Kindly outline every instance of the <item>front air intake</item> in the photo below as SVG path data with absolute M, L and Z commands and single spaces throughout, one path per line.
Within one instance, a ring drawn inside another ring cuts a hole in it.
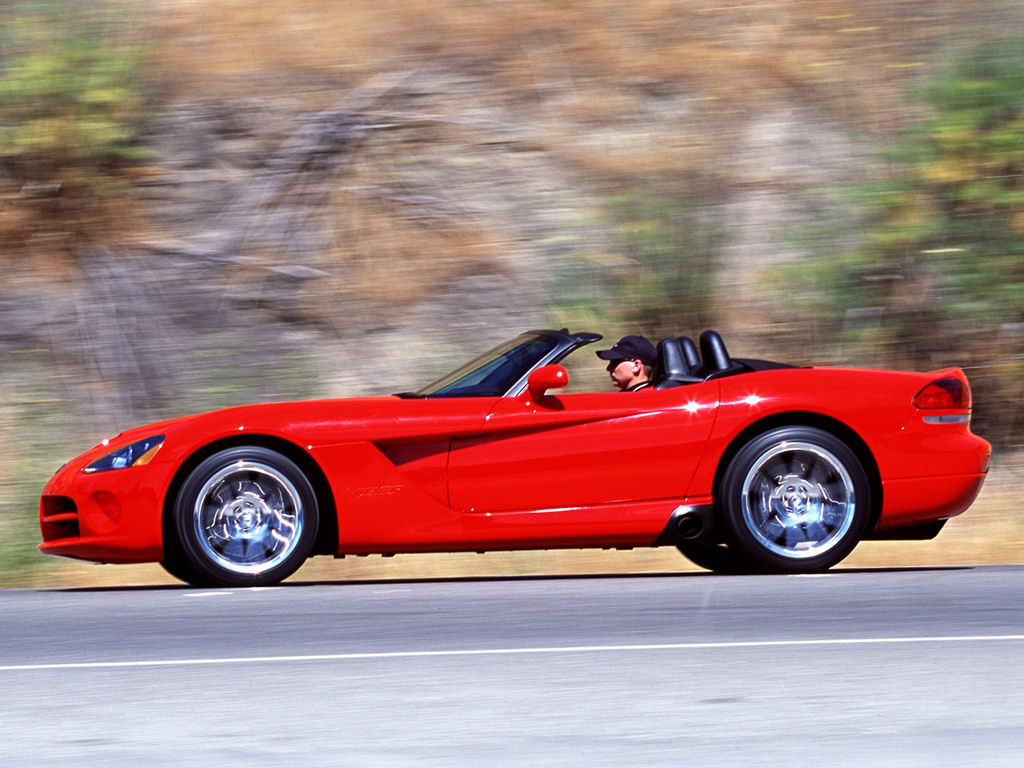
M 80 532 L 77 509 L 75 503 L 71 498 L 60 496 L 42 496 L 40 503 L 40 524 L 43 542 L 69 538 L 79 538 Z

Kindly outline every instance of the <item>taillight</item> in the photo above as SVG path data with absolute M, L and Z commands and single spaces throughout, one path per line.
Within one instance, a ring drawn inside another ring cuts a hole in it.
M 943 378 L 932 382 L 925 386 L 915 395 L 912 402 L 915 407 L 921 409 L 953 409 L 962 410 L 971 408 L 971 400 L 970 389 L 964 381 L 956 378 Z

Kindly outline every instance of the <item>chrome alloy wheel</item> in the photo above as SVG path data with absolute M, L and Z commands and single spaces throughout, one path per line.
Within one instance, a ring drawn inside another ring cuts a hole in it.
M 257 574 L 271 569 L 285 561 L 298 546 L 305 522 L 302 498 L 297 488 L 281 470 L 261 461 L 241 459 L 221 468 L 208 479 L 195 497 L 193 520 L 196 539 L 206 555 L 223 569 L 239 574 Z
M 854 522 L 856 510 L 854 482 L 842 461 L 827 449 L 810 442 L 786 441 L 772 446 L 755 460 L 744 478 L 741 489 L 741 507 L 743 519 L 747 529 L 766 550 L 788 559 L 807 559 L 820 556 L 842 541 Z

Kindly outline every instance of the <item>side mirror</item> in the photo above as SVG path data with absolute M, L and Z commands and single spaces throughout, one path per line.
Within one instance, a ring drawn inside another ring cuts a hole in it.
M 549 389 L 557 389 L 564 388 L 569 382 L 569 376 L 567 371 L 562 365 L 546 365 L 535 370 L 528 376 L 528 394 L 533 402 L 539 402 L 546 394 Z

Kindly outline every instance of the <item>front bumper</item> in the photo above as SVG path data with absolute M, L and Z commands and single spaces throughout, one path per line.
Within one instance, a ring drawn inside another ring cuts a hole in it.
M 83 462 L 77 460 L 59 471 L 44 487 L 40 501 L 39 518 L 42 542 L 37 549 L 44 554 L 107 563 L 155 562 L 162 559 L 162 516 L 163 500 L 174 469 L 166 463 L 88 474 L 81 471 Z

